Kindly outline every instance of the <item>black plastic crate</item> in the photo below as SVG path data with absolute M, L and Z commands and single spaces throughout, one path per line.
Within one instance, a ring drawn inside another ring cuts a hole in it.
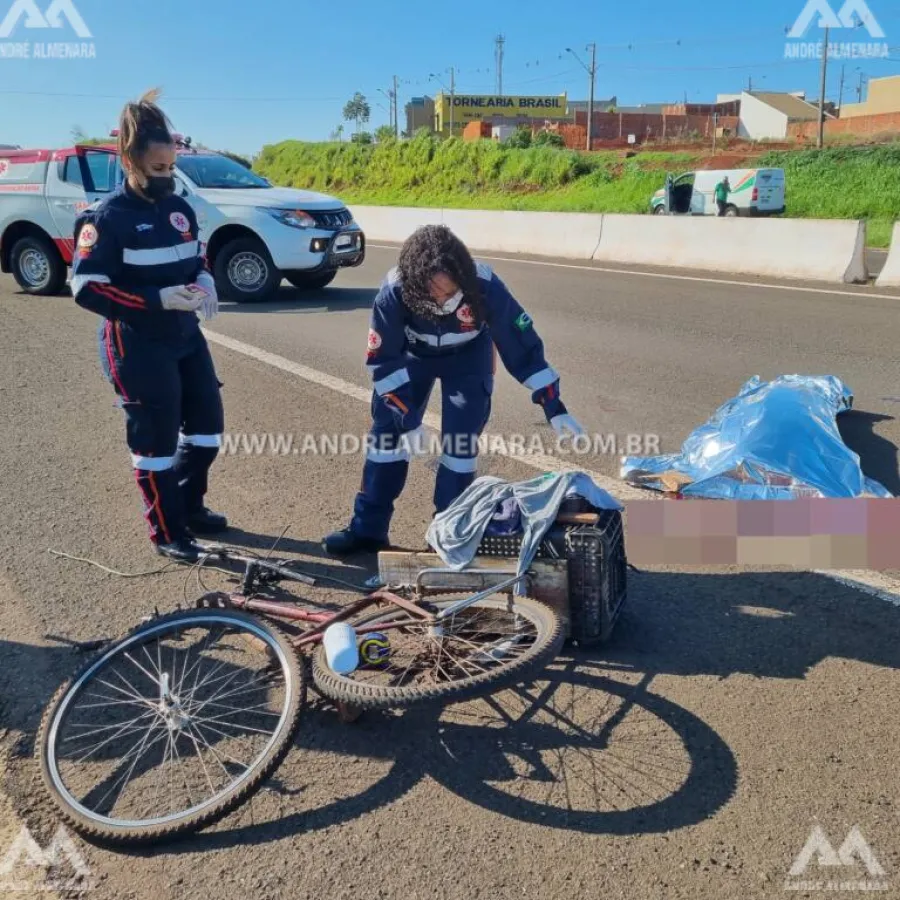
M 621 511 L 597 509 L 585 504 L 567 504 L 560 511 L 595 512 L 599 518 L 597 525 L 567 525 L 556 523 L 546 532 L 535 559 L 565 560 L 567 564 L 571 640 L 585 646 L 603 643 L 609 639 L 627 598 L 627 560 L 625 551 L 623 522 Z M 499 536 L 484 536 L 476 555 L 517 559 L 521 548 L 522 534 Z

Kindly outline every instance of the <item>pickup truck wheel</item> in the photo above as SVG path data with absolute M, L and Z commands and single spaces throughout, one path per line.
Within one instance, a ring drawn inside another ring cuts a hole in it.
M 661 204 L 654 209 L 654 215 L 665 215 L 667 211 L 666 210 L 665 205 Z
M 301 271 L 291 271 L 285 273 L 285 277 L 294 287 L 304 290 L 315 290 L 324 288 L 334 280 L 337 274 L 337 270 L 312 274 Z
M 281 280 L 281 272 L 276 268 L 266 247 L 262 242 L 254 238 L 237 238 L 224 246 L 216 256 L 214 273 L 217 286 L 226 298 L 240 303 L 260 302 L 271 299 Z
M 733 205 L 728 205 L 725 210 L 725 217 L 739 217 L 739 210 Z
M 67 268 L 56 249 L 47 239 L 37 236 L 28 236 L 17 241 L 12 249 L 10 258 L 12 273 L 17 283 L 26 293 L 45 296 L 61 294 L 66 283 Z

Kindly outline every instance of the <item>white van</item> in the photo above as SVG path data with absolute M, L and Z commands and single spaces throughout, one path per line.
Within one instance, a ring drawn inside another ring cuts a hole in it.
M 673 194 L 670 213 L 676 215 L 699 215 L 718 216 L 718 208 L 715 197 L 715 186 L 727 176 L 730 185 L 725 216 L 765 216 L 780 215 L 785 212 L 785 172 L 780 167 L 736 170 L 704 170 L 682 174 L 673 180 Z M 651 211 L 655 214 L 666 214 L 665 197 L 665 187 L 654 194 L 651 200 Z

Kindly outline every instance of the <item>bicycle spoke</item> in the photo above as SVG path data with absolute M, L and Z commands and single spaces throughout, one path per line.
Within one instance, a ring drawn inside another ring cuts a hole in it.
M 137 723 L 148 717 L 155 719 L 156 714 L 149 712 L 137 719 L 122 726 L 119 731 L 97 745 L 75 761 L 76 762 L 82 762 L 91 756 L 104 746 L 106 746 L 118 737 L 129 735 L 142 730 L 142 726 L 137 726 Z M 71 740 L 80 739 L 83 735 L 77 735 L 65 739 L 63 742 Z
M 117 780 L 96 803 L 95 808 L 99 809 L 108 795 L 120 784 L 122 785 L 117 792 L 113 802 L 109 808 L 110 811 L 114 808 L 128 780 L 133 772 L 150 736 L 156 723 L 151 723 L 140 745 L 133 749 L 121 760 L 120 765 L 125 765 L 129 758 L 133 753 L 133 758 L 131 764 L 126 773 Z M 162 736 L 155 740 L 152 746 L 162 738 Z
M 193 729 L 188 734 L 188 736 L 191 740 L 197 752 L 197 755 L 207 779 L 211 793 L 213 796 L 217 793 L 214 785 L 213 786 L 212 780 L 203 758 L 202 753 L 193 734 Z
M 149 699 L 137 693 L 131 693 L 122 689 L 116 685 L 111 684 L 99 677 L 97 681 L 110 689 L 139 702 L 147 702 Z
M 159 767 L 153 799 L 153 805 L 158 797 L 167 758 L 173 743 L 173 734 L 169 730 L 167 737 L 166 745 L 163 752 L 163 758 Z M 150 807 L 151 813 L 153 807 Z
M 211 728 L 210 723 L 214 722 L 218 725 L 224 727 L 233 727 L 239 730 L 254 733 L 266 735 L 270 737 L 274 732 L 267 731 L 249 726 L 239 725 L 233 723 L 229 720 L 225 720 L 214 718 L 210 719 L 199 717 L 192 717 L 193 722 L 201 723 Z
M 198 732 L 197 735 L 212 754 L 227 777 L 232 778 L 231 774 L 228 770 L 215 748 L 208 742 L 202 734 Z M 246 766 L 243 766 L 245 772 L 250 771 L 250 767 Z M 191 729 L 191 730 L 193 734 L 193 729 Z M 238 763 L 240 765 L 244 765 L 239 763 Z

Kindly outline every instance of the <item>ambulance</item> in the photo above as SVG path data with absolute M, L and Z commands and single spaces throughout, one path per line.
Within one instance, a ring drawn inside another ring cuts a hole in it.
M 297 288 L 313 290 L 328 286 L 341 268 L 359 266 L 365 258 L 365 237 L 347 207 L 336 198 L 312 192 L 276 187 L 229 156 L 191 148 L 190 139 L 179 137 L 175 188 L 195 209 L 200 227 L 200 238 L 221 297 L 239 302 L 255 302 L 271 299 L 284 277 Z M 79 213 L 117 188 L 124 177 L 114 145 L 78 145 L 64 150 L 0 150 L 0 271 L 12 275 L 25 293 L 54 296 L 65 289 L 72 259 L 74 226 Z

